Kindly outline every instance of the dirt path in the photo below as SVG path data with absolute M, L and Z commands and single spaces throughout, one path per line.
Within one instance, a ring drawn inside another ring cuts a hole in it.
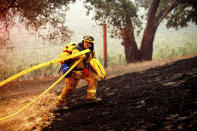
M 145 97 L 157 95 L 156 91 L 164 88 L 163 87 L 169 87 L 169 89 L 172 85 L 175 89 L 173 91 L 174 93 L 177 88 L 173 86 L 174 81 L 161 84 L 154 80 L 158 80 L 162 81 L 164 77 L 167 79 L 171 75 L 164 76 L 166 75 L 158 72 L 161 70 L 157 70 L 156 75 L 150 76 L 156 72 L 149 72 L 144 70 L 148 69 L 153 70 L 155 69 L 149 69 L 171 63 L 180 59 L 185 59 L 193 56 L 188 56 L 186 57 L 182 57 L 170 59 L 158 60 L 147 62 L 111 67 L 107 69 L 108 79 L 99 83 L 99 90 L 98 95 L 102 96 L 104 100 L 103 102 L 97 105 L 84 105 L 84 100 L 85 88 L 76 91 L 73 95 L 70 100 L 70 105 L 72 110 L 64 112 L 58 112 L 54 113 L 53 111 L 57 94 L 60 92 L 64 85 L 63 81 L 60 83 L 46 95 L 44 96 L 31 106 L 18 115 L 8 119 L 0 122 L 0 130 L 42 130 L 43 127 L 49 125 L 45 130 L 49 130 L 52 128 L 56 130 L 63 125 L 67 127 L 69 126 L 62 123 L 58 126 L 56 122 L 58 121 L 62 122 L 62 120 L 69 121 L 72 117 L 72 119 L 77 120 L 73 126 L 70 125 L 68 129 L 94 129 L 93 126 L 97 127 L 104 124 L 104 126 L 100 129 L 104 130 L 109 129 L 113 129 L 110 127 L 118 125 L 120 129 L 129 128 L 133 127 L 135 129 L 140 128 L 147 129 L 147 124 L 151 123 L 146 123 L 144 119 L 140 119 L 138 117 L 145 113 L 146 109 L 154 110 L 158 110 L 161 108 L 157 104 L 160 97 L 150 99 Z M 50 78 L 39 80 L 34 80 L 19 82 L 14 82 L 7 85 L 1 88 L 0 97 L 0 117 L 7 115 L 16 111 L 26 104 L 31 100 L 37 96 L 52 84 L 59 77 Z M 139 119 L 138 124 L 142 125 L 145 127 L 139 126 L 137 127 L 130 123 L 130 121 L 134 121 L 134 117 L 135 118 Z M 154 121 L 158 119 L 152 119 L 155 117 L 160 117 L 158 113 L 156 116 L 149 117 Z M 138 107 L 141 111 L 138 116 L 134 114 L 138 111 Z M 116 113 L 119 114 L 123 114 L 116 118 L 113 117 Z M 86 84 L 82 81 L 79 86 L 83 86 Z M 78 128 L 72 128 L 78 122 Z M 130 102 L 130 105 L 126 105 L 125 102 L 126 101 Z M 122 92 L 126 97 L 119 96 Z M 121 118 L 125 117 L 121 123 L 119 117 Z M 99 118 L 97 123 L 93 118 Z M 166 73 L 170 71 L 167 69 L 171 67 L 170 66 L 168 68 L 166 67 Z M 153 101 L 156 106 L 149 104 Z M 91 112 L 93 113 L 90 116 L 86 113 Z M 148 90 L 154 85 L 154 89 Z M 138 73 L 126 74 L 132 72 L 136 72 Z M 162 89 L 160 93 L 164 92 L 166 91 Z M 144 106 L 148 103 L 150 107 Z M 166 113 L 162 106 L 162 111 L 164 110 L 164 115 Z M 177 72 L 181 72 L 180 68 Z M 81 114 L 80 116 L 73 114 Z M 87 118 L 81 116 L 89 116 Z M 150 79 L 146 78 L 147 75 L 151 75 L 147 77 Z M 194 76 L 194 81 L 197 78 Z M 117 110 L 115 111 L 112 110 L 117 108 Z M 124 112 L 129 112 L 125 115 Z M 175 118 L 180 117 L 175 115 Z M 85 118 L 87 121 L 83 122 Z M 191 79 L 187 82 L 190 83 Z M 144 87 L 143 84 L 148 86 Z M 191 68 L 187 68 L 188 71 Z M 151 85 L 151 79 L 153 83 Z M 119 101 L 115 100 L 119 98 Z M 158 86 L 158 84 L 163 86 Z M 180 91 L 185 91 L 184 89 Z M 169 97 L 165 94 L 167 98 Z M 123 93 L 126 91 L 126 94 Z M 148 93 L 144 92 L 148 91 Z M 110 107 L 106 109 L 106 107 Z M 103 110 L 104 112 L 100 111 Z M 100 116 L 96 115 L 99 114 Z M 129 116 L 132 115 L 133 117 Z

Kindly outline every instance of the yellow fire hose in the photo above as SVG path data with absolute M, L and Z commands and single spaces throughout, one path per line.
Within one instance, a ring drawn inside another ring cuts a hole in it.
M 84 59 L 82 58 L 80 59 L 72 66 L 71 67 L 66 73 L 62 76 L 53 84 L 39 96 L 34 99 L 29 103 L 20 109 L 16 112 L 7 116 L 6 116 L 2 118 L 0 118 L 0 121 L 8 118 L 16 115 L 25 109 L 33 103 L 42 96 L 46 93 L 51 89 L 59 82 L 72 70 Z
M 0 82 L 0 87 L 13 80 L 30 72 L 46 66 L 48 66 L 55 63 L 66 60 L 71 59 L 86 53 L 90 52 L 90 50 L 88 49 L 85 50 L 78 53 L 74 54 L 61 58 L 53 60 L 37 65 L 27 69 L 21 72 L 20 72 L 13 76 L 8 78 L 9 79 L 3 80 L 5 81 Z

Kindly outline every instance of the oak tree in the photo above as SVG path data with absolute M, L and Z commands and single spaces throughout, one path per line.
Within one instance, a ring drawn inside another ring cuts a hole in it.
M 122 43 L 124 46 L 127 63 L 139 61 L 144 60 L 152 60 L 153 44 L 155 36 L 157 29 L 161 22 L 165 19 L 167 20 L 167 27 L 172 27 L 178 29 L 178 28 L 187 26 L 187 22 L 192 22 L 196 24 L 196 9 L 197 9 L 195 0 L 150 0 L 152 1 L 146 0 L 137 0 L 133 1 L 129 0 L 86 0 L 85 4 L 91 3 L 85 7 L 88 9 L 88 13 L 93 10 L 95 11 L 94 19 L 100 24 L 106 23 L 111 31 L 112 36 L 121 37 L 122 39 Z M 140 20 L 140 16 L 138 16 L 138 12 L 140 7 L 148 9 L 148 12 L 145 20 L 147 20 L 142 39 L 140 49 L 137 48 L 134 32 L 137 29 L 138 34 L 142 29 L 142 21 Z

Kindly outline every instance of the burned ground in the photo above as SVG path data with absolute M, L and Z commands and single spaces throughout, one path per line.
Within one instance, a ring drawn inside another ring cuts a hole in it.
M 69 110 L 64 110 L 54 111 L 55 117 L 51 125 L 47 126 L 42 130 L 67 130 L 69 131 L 86 130 L 94 131 L 92 130 L 136 130 L 140 129 L 145 130 L 197 130 L 197 61 L 197 57 L 181 60 L 180 60 L 173 63 L 139 72 L 129 73 L 105 80 L 99 82 L 97 96 L 103 98 L 102 102 L 95 104 L 85 104 L 85 97 L 87 86 L 77 89 L 68 100 Z

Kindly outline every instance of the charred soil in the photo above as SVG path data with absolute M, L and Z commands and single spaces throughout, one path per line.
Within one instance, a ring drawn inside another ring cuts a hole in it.
M 85 97 L 87 86 L 78 89 L 69 97 L 68 102 L 69 110 L 63 110 L 53 111 L 55 117 L 52 123 L 41 130 L 66 130 L 70 131 L 87 130 L 91 131 L 96 130 L 139 130 L 137 129 L 146 130 L 197 130 L 197 57 L 192 57 L 192 58 L 181 60 L 165 65 L 139 72 L 129 73 L 105 80 L 99 82 L 97 96 L 103 98 L 102 102 L 93 104 L 85 104 Z

